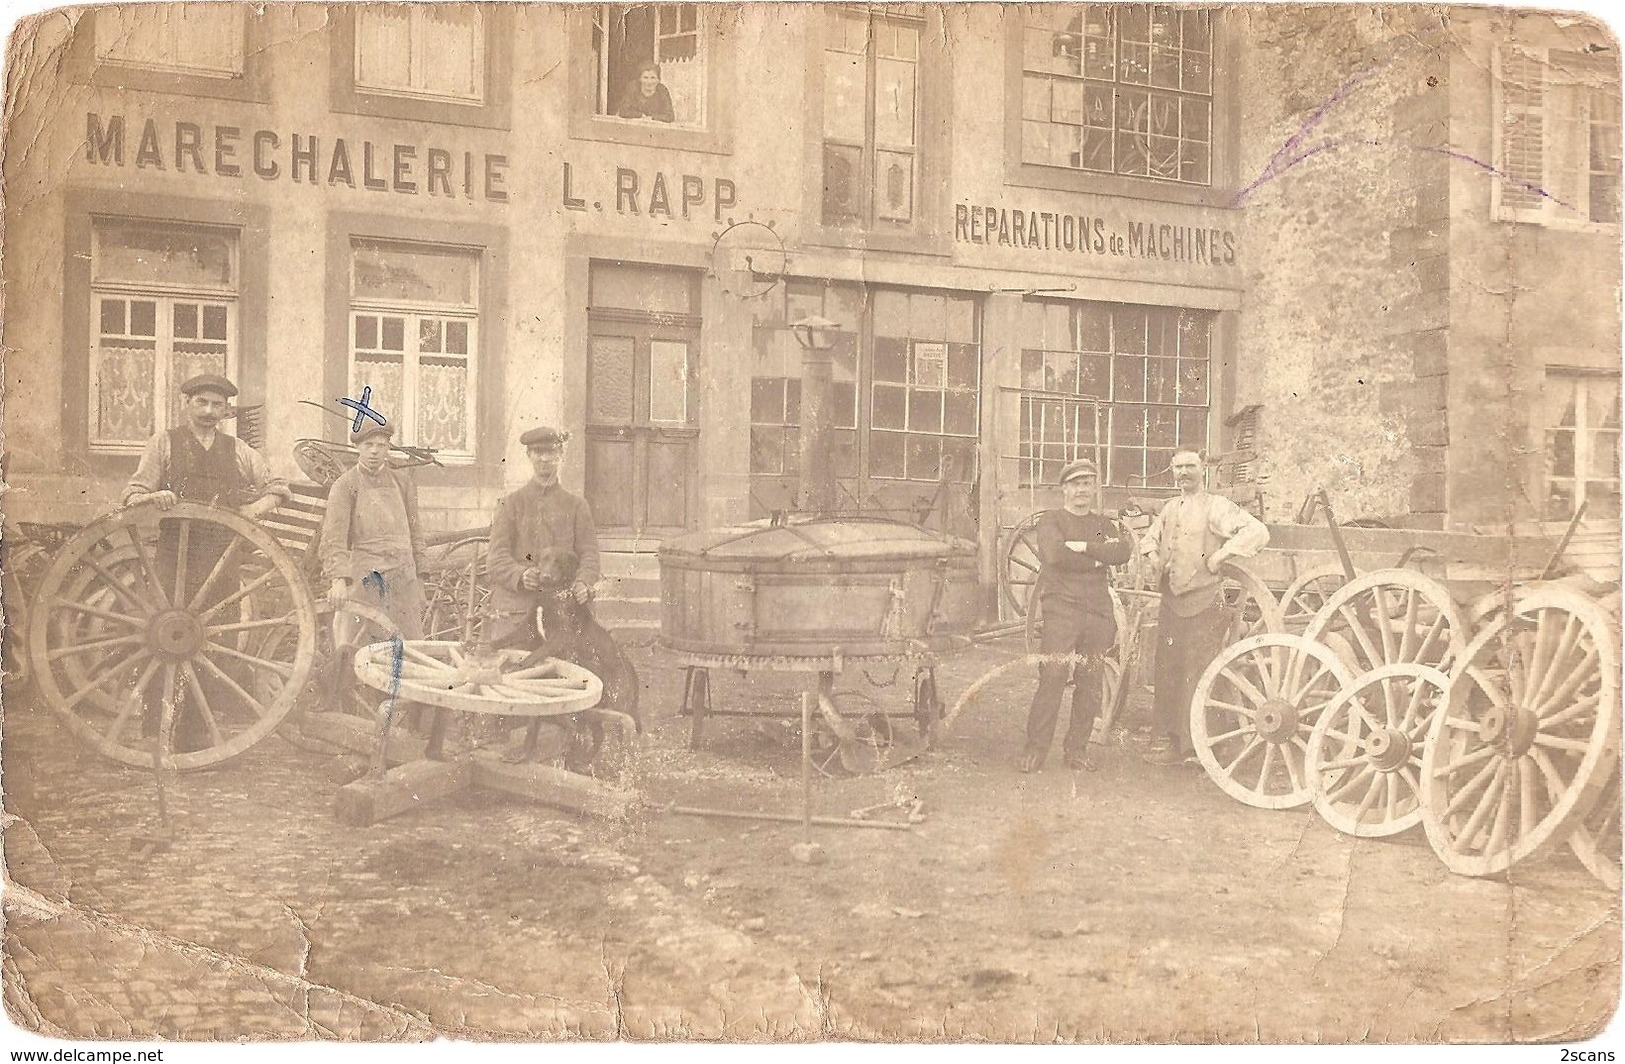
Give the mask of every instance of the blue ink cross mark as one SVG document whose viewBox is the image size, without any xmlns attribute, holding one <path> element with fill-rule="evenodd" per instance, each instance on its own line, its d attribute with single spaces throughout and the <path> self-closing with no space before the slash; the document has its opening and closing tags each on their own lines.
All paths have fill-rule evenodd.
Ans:
<svg viewBox="0 0 1625 1064">
<path fill-rule="evenodd" d="M 370 418 L 375 421 L 381 426 L 387 426 L 387 419 L 380 413 L 369 406 L 372 388 L 368 385 L 363 387 L 362 393 L 359 401 L 345 397 L 338 400 L 341 405 L 351 408 L 356 412 L 352 424 L 352 431 L 359 432 L 365 418 Z"/>
</svg>

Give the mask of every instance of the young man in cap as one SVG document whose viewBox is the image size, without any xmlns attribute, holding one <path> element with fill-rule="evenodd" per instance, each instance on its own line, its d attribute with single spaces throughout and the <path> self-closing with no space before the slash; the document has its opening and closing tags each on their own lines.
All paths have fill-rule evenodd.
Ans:
<svg viewBox="0 0 1625 1064">
<path fill-rule="evenodd" d="M 182 501 L 228 506 L 255 520 L 292 496 L 286 480 L 273 475 L 266 460 L 253 447 L 217 430 L 239 390 L 222 375 L 205 374 L 189 378 L 181 386 L 187 423 L 151 438 L 121 500 L 124 507 L 151 504 L 166 512 Z M 237 538 L 228 530 L 216 526 L 161 519 L 155 558 L 157 574 L 165 594 L 185 600 L 189 611 L 199 612 L 229 597 L 241 588 L 240 568 L 229 563 L 210 578 Z M 194 705 L 190 686 L 183 686 L 175 723 L 175 752 L 195 750 L 207 746 L 205 713 Z M 198 676 L 213 716 L 239 695 L 211 675 Z M 232 623 L 238 618 L 241 603 L 234 603 L 214 615 L 213 624 Z M 204 602 L 190 603 L 207 583 L 209 595 Z M 156 686 L 148 691 L 149 704 L 153 703 Z"/>
<path fill-rule="evenodd" d="M 1221 649 L 1227 610 L 1223 607 L 1221 569 L 1226 559 L 1254 557 L 1269 541 L 1268 527 L 1229 499 L 1205 490 L 1202 455 L 1193 450 L 1180 450 L 1172 458 L 1171 467 L 1180 495 L 1166 502 L 1142 541 L 1142 550 L 1159 591 L 1153 717 L 1157 735 L 1146 757 L 1154 763 L 1174 766 L 1195 758 L 1190 730 L 1190 703 L 1202 672 Z"/>
<path fill-rule="evenodd" d="M 324 573 L 330 582 L 329 600 L 336 609 L 336 641 L 348 643 L 352 618 L 339 607 L 343 601 L 357 601 L 380 609 L 392 619 L 404 639 L 422 639 L 425 596 L 418 570 L 424 547 L 419 519 L 415 484 L 405 471 L 390 467 L 388 460 L 393 427 L 369 421 L 350 436 L 359 453 L 358 464 L 341 475 L 331 487 L 320 540 Z"/>
<path fill-rule="evenodd" d="M 527 634 L 534 636 L 534 611 L 544 604 L 544 595 L 560 590 L 549 582 L 550 563 L 556 552 L 571 552 L 577 559 L 577 570 L 568 590 L 577 603 L 586 603 L 601 574 L 594 520 L 586 501 L 561 487 L 559 479 L 568 433 L 548 426 L 529 430 L 519 438 L 533 469 L 532 480 L 499 501 L 492 521 L 488 562 L 492 587 L 487 636 L 492 645 L 512 645 Z"/>
<path fill-rule="evenodd" d="M 1059 477 L 1064 507 L 1044 512 L 1035 530 L 1041 570 L 1036 588 L 1042 623 L 1039 682 L 1029 711 L 1021 772 L 1040 770 L 1053 740 L 1062 693 L 1074 664 L 1078 664 L 1069 725 L 1063 745 L 1068 768 L 1094 769 L 1087 747 L 1102 700 L 1103 656 L 1114 646 L 1117 634 L 1107 581 L 1109 567 L 1127 562 L 1132 554 L 1129 539 L 1116 522 L 1101 512 L 1098 470 L 1093 462 L 1084 458 L 1064 466 Z"/>
</svg>

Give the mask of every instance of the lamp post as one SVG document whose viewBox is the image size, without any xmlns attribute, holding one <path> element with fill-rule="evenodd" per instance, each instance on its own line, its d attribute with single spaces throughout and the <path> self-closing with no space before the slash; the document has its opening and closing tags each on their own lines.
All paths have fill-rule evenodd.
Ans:
<svg viewBox="0 0 1625 1064">
<path fill-rule="evenodd" d="M 790 324 L 789 328 L 802 350 L 802 370 L 799 490 L 796 507 L 805 511 L 828 514 L 835 506 L 835 477 L 832 438 L 832 354 L 838 323 L 818 316 L 810 316 Z"/>
</svg>

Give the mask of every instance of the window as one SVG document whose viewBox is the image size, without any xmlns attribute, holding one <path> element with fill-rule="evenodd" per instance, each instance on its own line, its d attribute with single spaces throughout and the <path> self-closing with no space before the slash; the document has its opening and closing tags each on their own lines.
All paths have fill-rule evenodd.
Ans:
<svg viewBox="0 0 1625 1064">
<path fill-rule="evenodd" d="M 184 226 L 139 220 L 98 218 L 93 222 L 89 435 L 92 450 L 110 453 L 138 450 L 150 436 L 180 424 L 179 386 L 187 378 L 208 371 L 234 377 L 237 371 L 236 310 L 236 233 L 229 229 Z"/>
<path fill-rule="evenodd" d="M 354 85 L 360 91 L 477 104 L 483 102 L 485 86 L 485 38 L 482 12 L 476 4 L 371 4 L 355 9 Z"/>
<path fill-rule="evenodd" d="M 1493 185 L 1497 218 L 1506 221 L 1524 221 L 1558 225 L 1615 224 L 1621 223 L 1621 98 L 1616 56 L 1508 46 L 1499 50 L 1496 89 L 1499 97 L 1496 156 L 1499 178 Z"/>
<path fill-rule="evenodd" d="M 701 24 L 703 14 L 698 3 L 629 6 L 599 5 L 594 14 L 592 42 L 595 71 L 595 114 L 635 121 L 654 121 L 695 128 L 705 125 L 705 39 Z"/>
<path fill-rule="evenodd" d="M 1091 458 L 1102 470 L 1104 483 L 1131 487 L 1172 485 L 1168 467 L 1176 448 L 1205 449 L 1208 439 L 1210 342 L 1214 315 L 1209 312 L 1113 304 L 1028 301 L 1023 305 L 1019 445 L 1022 484 L 1051 484 L 1066 463 L 1080 457 Z"/>
<path fill-rule="evenodd" d="M 396 442 L 436 449 L 444 458 L 474 458 L 475 393 L 478 344 L 478 253 L 461 249 L 357 240 L 352 245 L 351 346 L 349 380 L 351 397 L 370 387 L 369 403 L 396 427 Z"/>
<path fill-rule="evenodd" d="M 234 78 L 244 75 L 245 7 L 233 4 L 161 3 L 107 6 L 95 8 L 94 36 L 96 61 L 207 77 Z"/>
<path fill-rule="evenodd" d="M 1587 517 L 1617 519 L 1620 515 L 1620 377 L 1614 374 L 1548 368 L 1543 398 L 1545 409 L 1546 494 L 1543 517 L 1548 520 L 1568 520 L 1583 501 L 1587 505 Z"/>
<path fill-rule="evenodd" d="M 975 483 L 980 417 L 980 349 L 976 308 L 971 299 L 942 292 L 874 288 L 794 279 L 785 284 L 783 297 L 764 311 L 755 328 L 751 405 L 751 508 L 754 516 L 790 506 L 804 459 L 799 450 L 802 395 L 802 350 L 788 325 L 814 315 L 835 322 L 832 351 L 833 462 L 840 487 L 838 509 L 905 510 L 923 497 L 929 502 L 942 479 L 964 487 Z"/>
<path fill-rule="evenodd" d="M 823 196 L 822 215 L 825 225 L 906 230 L 915 222 L 919 167 L 919 57 L 924 18 L 890 9 L 886 12 L 839 9 L 828 10 L 824 54 Z"/>
<path fill-rule="evenodd" d="M 1203 185 L 1211 181 L 1213 35 L 1208 11 L 1164 6 L 1087 4 L 1026 7 L 1023 44 L 1022 159 L 1026 163 Z"/>
</svg>

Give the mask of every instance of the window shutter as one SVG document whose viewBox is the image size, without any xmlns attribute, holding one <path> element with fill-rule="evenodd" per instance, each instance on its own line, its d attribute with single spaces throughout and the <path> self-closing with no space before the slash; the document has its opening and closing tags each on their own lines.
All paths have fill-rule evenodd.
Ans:
<svg viewBox="0 0 1625 1064">
<path fill-rule="evenodd" d="M 1548 220 L 1569 224 L 1585 223 L 1589 218 L 1589 134 L 1588 91 L 1583 85 L 1572 83 L 1557 84 L 1548 82 L 1546 95 L 1548 123 L 1546 150 L 1547 191 L 1552 195 L 1545 203 Z"/>
<path fill-rule="evenodd" d="M 1511 221 L 1540 221 L 1544 214 L 1545 148 L 1548 137 L 1545 112 L 1546 56 L 1543 49 L 1524 49 L 1504 45 L 1497 53 L 1495 84 L 1498 110 L 1496 164 L 1500 174 L 1492 186 L 1496 218 Z"/>
</svg>

